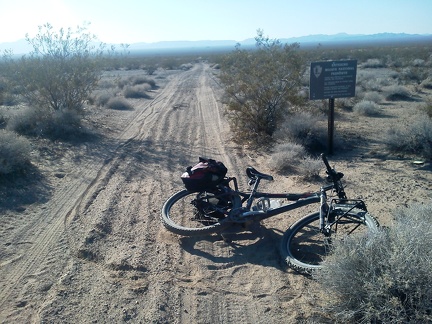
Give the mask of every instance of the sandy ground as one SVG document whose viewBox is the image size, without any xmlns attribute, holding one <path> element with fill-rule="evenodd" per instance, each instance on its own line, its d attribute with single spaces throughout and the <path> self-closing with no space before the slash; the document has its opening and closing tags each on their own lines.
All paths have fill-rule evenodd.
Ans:
<svg viewBox="0 0 432 324">
<path fill-rule="evenodd" d="M 253 232 L 239 233 L 229 245 L 216 236 L 196 238 L 182 238 L 166 231 L 159 220 L 162 204 L 171 194 L 183 188 L 179 177 L 186 166 L 194 164 L 201 155 L 224 161 L 231 175 L 236 175 L 242 188 L 246 189 L 245 168 L 251 165 L 264 172 L 273 173 L 268 167 L 268 152 L 248 151 L 231 143 L 226 122 L 222 116 L 221 91 L 215 82 L 212 69 L 207 64 L 196 64 L 192 70 L 167 74 L 150 100 L 133 100 L 134 111 L 95 111 L 94 116 L 99 132 L 104 134 L 104 138 L 77 145 L 59 143 L 41 148 L 35 162 L 35 185 L 14 189 L 14 198 L 2 210 L 0 226 L 0 323 L 295 323 L 316 318 L 318 289 L 313 281 L 286 268 L 278 253 L 279 242 L 285 229 L 299 217 L 311 211 L 310 207 L 267 220 Z M 386 153 L 380 140 L 383 130 L 397 122 L 415 102 L 395 102 L 385 106 L 386 112 L 382 117 L 349 119 L 343 114 L 338 113 L 336 123 L 341 133 L 357 145 L 346 151 L 338 150 L 331 160 L 337 169 L 345 173 L 348 196 L 365 198 L 369 209 L 382 224 L 390 225 L 393 209 L 413 203 L 431 201 L 432 170 L 429 163 L 414 165 L 411 157 L 400 158 Z M 275 174 L 276 181 L 264 185 L 263 189 L 293 192 L 318 189 L 319 183 L 304 182 L 296 176 L 279 176 Z M 429 92 L 418 96 L 430 96 Z"/>
</svg>

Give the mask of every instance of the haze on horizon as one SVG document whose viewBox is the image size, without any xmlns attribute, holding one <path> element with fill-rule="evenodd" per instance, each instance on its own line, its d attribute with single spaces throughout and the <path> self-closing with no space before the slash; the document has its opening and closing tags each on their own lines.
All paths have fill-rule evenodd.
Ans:
<svg viewBox="0 0 432 324">
<path fill-rule="evenodd" d="M 18 0 L 14 1 L 0 0 L 0 43 L 17 41 L 24 38 L 27 32 L 32 38 L 37 32 L 39 26 L 49 22 L 55 29 L 82 26 L 86 21 L 90 23 L 89 30 L 105 43 L 126 43 L 170 41 L 225 40 L 241 41 L 256 36 L 256 30 L 261 29 L 271 38 L 287 38 L 321 34 L 335 35 L 339 33 L 358 34 L 396 33 L 419 34 L 432 34 L 432 28 L 432 0 L 369 0 L 357 1 L 331 0 L 324 1 L 304 0 L 268 0 L 264 2 L 256 0 L 221 0 L 217 2 L 198 0 L 163 0 L 159 1 L 139 0 L 124 0 L 120 2 L 101 0 Z"/>
</svg>

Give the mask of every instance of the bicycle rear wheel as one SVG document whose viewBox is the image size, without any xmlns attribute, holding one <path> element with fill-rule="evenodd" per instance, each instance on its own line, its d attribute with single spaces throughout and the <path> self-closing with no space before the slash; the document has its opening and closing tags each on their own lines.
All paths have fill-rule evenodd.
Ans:
<svg viewBox="0 0 432 324">
<path fill-rule="evenodd" d="M 204 235 L 220 231 L 230 226 L 230 223 L 225 221 L 230 209 L 241 207 L 241 201 L 239 195 L 234 195 L 222 189 L 217 189 L 210 191 L 205 191 L 197 193 L 183 190 L 175 194 L 168 199 L 163 206 L 161 216 L 162 223 L 168 230 L 174 233 L 185 236 L 191 236 Z"/>
<path fill-rule="evenodd" d="M 320 230 L 320 221 L 319 212 L 312 213 L 299 220 L 291 226 L 284 234 L 281 245 L 281 254 L 289 266 L 295 270 L 304 273 L 309 274 L 314 270 L 320 269 L 325 258 L 331 251 L 331 244 L 338 240 L 342 240 L 348 236 L 355 235 L 365 235 L 369 232 L 378 230 L 379 225 L 376 219 L 367 212 L 356 209 L 351 210 L 343 208 L 338 208 L 331 213 L 335 220 L 331 226 L 330 236 L 325 236 Z"/>
</svg>

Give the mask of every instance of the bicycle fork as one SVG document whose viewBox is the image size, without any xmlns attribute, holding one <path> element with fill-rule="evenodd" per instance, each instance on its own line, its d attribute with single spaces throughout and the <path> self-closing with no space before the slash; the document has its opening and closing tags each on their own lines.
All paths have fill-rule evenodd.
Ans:
<svg viewBox="0 0 432 324">
<path fill-rule="evenodd" d="M 320 225 L 320 230 L 326 237 L 330 236 L 330 230 L 325 226 L 326 224 L 326 216 L 328 215 L 329 211 L 329 206 L 327 202 L 327 196 L 326 192 L 324 188 L 321 188 L 320 193 L 320 222 L 319 227 Z"/>
</svg>

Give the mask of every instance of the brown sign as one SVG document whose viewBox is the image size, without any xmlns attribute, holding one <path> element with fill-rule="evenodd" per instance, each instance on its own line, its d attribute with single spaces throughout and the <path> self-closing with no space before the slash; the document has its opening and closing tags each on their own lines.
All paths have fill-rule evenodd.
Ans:
<svg viewBox="0 0 432 324">
<path fill-rule="evenodd" d="M 311 63 L 310 76 L 310 100 L 330 99 L 348 97 L 354 97 L 355 95 L 356 76 L 357 68 L 357 60 L 347 60 L 343 61 L 335 61 L 313 62 Z"/>
</svg>

